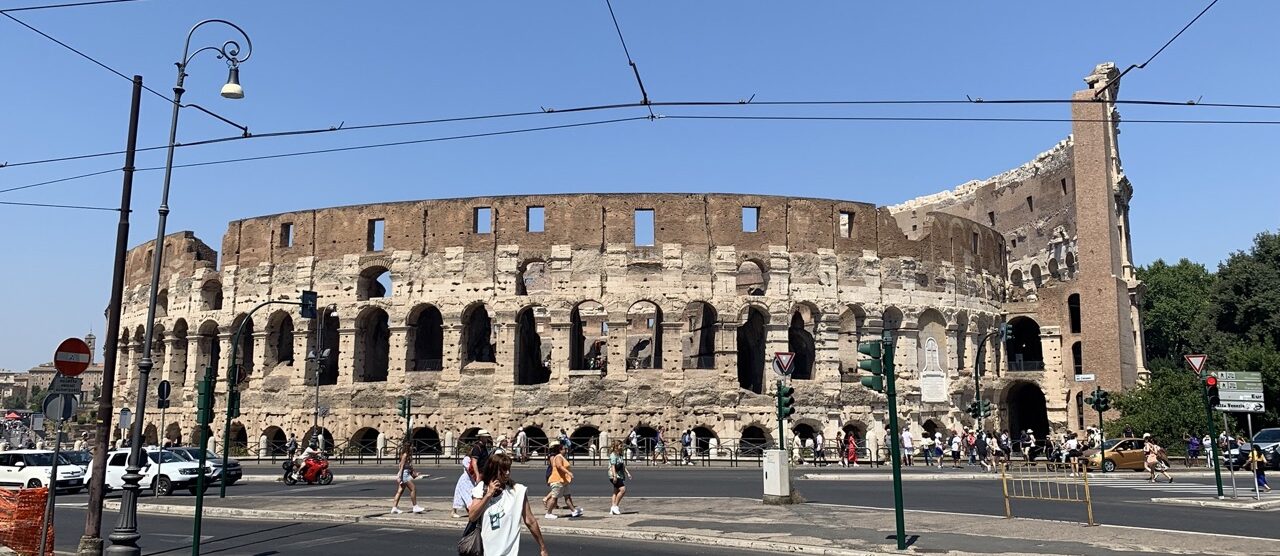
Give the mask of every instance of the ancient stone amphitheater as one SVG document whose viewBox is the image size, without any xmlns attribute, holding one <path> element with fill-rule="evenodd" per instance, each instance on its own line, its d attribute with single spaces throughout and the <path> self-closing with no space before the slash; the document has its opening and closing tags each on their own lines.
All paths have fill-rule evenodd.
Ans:
<svg viewBox="0 0 1280 556">
<path fill-rule="evenodd" d="M 999 406 L 994 427 L 1038 430 L 1083 428 L 1086 413 L 1075 407 L 1084 388 L 1071 377 L 1086 370 L 1111 389 L 1134 384 L 1141 370 L 1136 294 L 1127 252 L 1128 185 L 1114 157 L 1113 104 L 1077 104 L 1072 136 L 1019 169 L 890 208 L 850 201 L 732 194 L 579 194 L 443 199 L 318 209 L 250 218 L 229 223 L 220 254 L 187 231 L 166 236 L 152 380 L 171 380 L 175 393 L 164 437 L 189 441 L 194 433 L 195 386 L 205 367 L 243 369 L 242 414 L 233 424 L 232 440 L 250 452 L 279 450 L 288 433 L 316 431 L 347 452 L 371 453 L 404 437 L 406 423 L 397 413 L 397 398 L 413 399 L 411 437 L 422 451 L 446 450 L 481 428 L 509 436 L 523 428 L 535 444 L 564 430 L 582 444 L 621 437 L 637 427 L 646 438 L 663 428 L 669 442 L 691 427 L 708 453 L 757 448 L 779 438 L 846 431 L 876 442 L 885 435 L 885 397 L 858 384 L 856 343 L 894 331 L 903 421 L 919 431 L 972 424 L 962 410 L 975 398 L 974 367 L 981 343 L 985 368 L 981 395 Z M 154 245 L 150 242 L 130 250 L 116 404 L 135 398 Z M 777 428 L 770 361 L 775 352 L 794 352 L 798 412 L 782 434 Z M 294 304 L 271 304 L 249 313 L 265 301 L 297 302 L 302 289 L 320 293 L 321 317 L 303 320 Z M 1016 333 L 1004 345 L 987 333 L 1008 321 Z M 1115 70 L 1100 65 L 1089 86 L 1105 84 Z M 157 439 L 159 416 L 149 411 L 146 437 Z M 234 332 L 244 328 L 232 362 Z"/>
</svg>

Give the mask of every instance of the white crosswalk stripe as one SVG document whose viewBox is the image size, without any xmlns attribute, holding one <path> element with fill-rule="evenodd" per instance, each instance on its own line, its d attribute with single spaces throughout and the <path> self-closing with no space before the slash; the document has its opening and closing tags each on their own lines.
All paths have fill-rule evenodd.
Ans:
<svg viewBox="0 0 1280 556">
<path fill-rule="evenodd" d="M 1216 486 L 1212 484 L 1192 483 L 1181 483 L 1176 480 L 1172 483 L 1164 482 L 1150 483 L 1146 479 L 1136 478 L 1126 478 L 1110 476 L 1102 477 L 1091 475 L 1089 479 L 1089 487 L 1124 488 L 1148 491 L 1156 491 L 1170 493 L 1203 494 L 1211 494 L 1216 495 Z"/>
</svg>

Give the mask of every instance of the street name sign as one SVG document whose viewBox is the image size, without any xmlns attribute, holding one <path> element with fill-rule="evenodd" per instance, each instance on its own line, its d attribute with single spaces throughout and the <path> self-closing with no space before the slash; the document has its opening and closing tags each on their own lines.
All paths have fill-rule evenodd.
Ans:
<svg viewBox="0 0 1280 556">
<path fill-rule="evenodd" d="M 1232 401 L 1222 400 L 1214 409 L 1225 412 L 1265 413 L 1265 404 L 1262 402 Z"/>
<path fill-rule="evenodd" d="M 1219 397 L 1223 402 L 1256 402 L 1260 403 L 1264 401 L 1262 377 L 1260 372 L 1216 371 L 1212 373 L 1218 379 Z M 1247 403 L 1244 406 L 1251 406 Z"/>
<path fill-rule="evenodd" d="M 788 377 L 791 373 L 795 354 L 791 352 L 775 352 L 775 357 L 773 361 L 773 368 L 775 373 L 781 377 Z"/>
<path fill-rule="evenodd" d="M 63 375 L 73 377 L 80 374 L 86 370 L 90 362 L 92 352 L 86 342 L 78 338 L 67 338 L 55 349 L 54 366 Z"/>
<path fill-rule="evenodd" d="M 53 394 L 64 394 L 76 396 L 81 394 L 83 379 L 76 377 L 72 377 L 56 373 L 46 393 Z"/>
<path fill-rule="evenodd" d="M 1079 374 L 1075 375 L 1075 382 L 1092 382 L 1096 380 L 1096 374 Z"/>
</svg>

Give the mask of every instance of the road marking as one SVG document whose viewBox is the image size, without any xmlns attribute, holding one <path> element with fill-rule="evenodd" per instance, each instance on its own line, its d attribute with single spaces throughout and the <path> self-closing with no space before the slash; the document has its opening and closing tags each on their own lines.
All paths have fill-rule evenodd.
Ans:
<svg viewBox="0 0 1280 556">
<path fill-rule="evenodd" d="M 405 528 L 382 527 L 375 530 L 377 531 L 400 532 L 409 532 L 415 529 Z"/>
</svg>

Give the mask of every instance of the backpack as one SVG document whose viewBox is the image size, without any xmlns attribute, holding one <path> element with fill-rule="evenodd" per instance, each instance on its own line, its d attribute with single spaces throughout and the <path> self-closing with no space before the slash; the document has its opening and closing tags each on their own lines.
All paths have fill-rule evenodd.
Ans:
<svg viewBox="0 0 1280 556">
<path fill-rule="evenodd" d="M 682 434 L 681 439 L 681 444 L 684 446 L 689 446 L 690 444 L 690 438 L 688 433 L 687 432 Z"/>
</svg>

